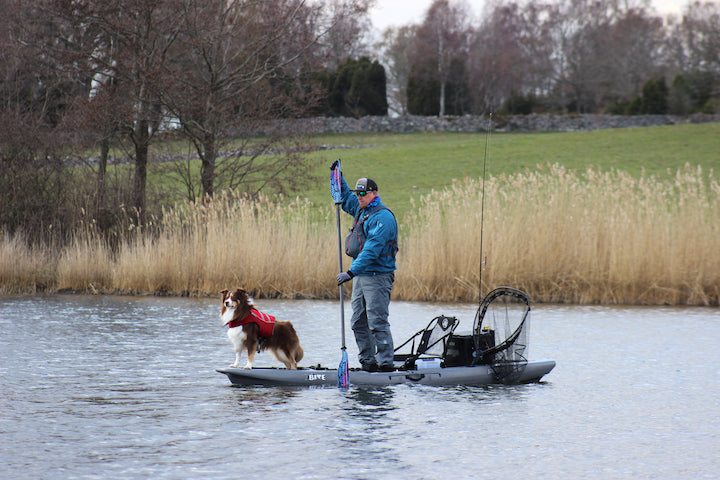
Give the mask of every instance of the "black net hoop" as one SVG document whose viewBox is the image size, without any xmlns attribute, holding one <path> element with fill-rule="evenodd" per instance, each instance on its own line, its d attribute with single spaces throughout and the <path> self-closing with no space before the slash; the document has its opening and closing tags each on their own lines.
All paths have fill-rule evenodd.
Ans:
<svg viewBox="0 0 720 480">
<path fill-rule="evenodd" d="M 476 314 L 473 328 L 474 356 L 474 364 L 489 364 L 498 380 L 503 383 L 512 383 L 520 377 L 527 364 L 527 357 L 530 310 L 530 298 L 525 292 L 511 287 L 499 287 L 487 294 L 480 304 Z"/>
</svg>

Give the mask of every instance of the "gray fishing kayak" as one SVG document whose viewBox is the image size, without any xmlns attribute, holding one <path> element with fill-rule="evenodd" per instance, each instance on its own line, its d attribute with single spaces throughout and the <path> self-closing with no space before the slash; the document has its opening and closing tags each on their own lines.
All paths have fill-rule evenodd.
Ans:
<svg viewBox="0 0 720 480">
<path fill-rule="evenodd" d="M 391 372 L 368 372 L 361 370 L 351 369 L 349 373 L 349 384 L 355 386 L 383 386 L 407 383 L 437 386 L 470 385 L 485 385 L 502 383 L 521 384 L 537 382 L 555 367 L 555 361 L 550 360 L 528 362 L 516 369 L 510 380 L 497 373 L 510 365 L 488 365 L 420 368 L 413 370 L 398 370 Z M 248 369 L 227 367 L 216 371 L 227 375 L 232 384 L 238 386 L 260 385 L 271 386 L 338 386 L 337 369 L 317 367 L 292 370 L 281 368 L 258 368 Z"/>
<path fill-rule="evenodd" d="M 459 322 L 457 318 L 441 315 L 433 319 L 423 328 L 395 349 L 394 362 L 395 370 L 390 372 L 369 372 L 355 368 L 349 371 L 349 384 L 357 386 L 382 386 L 409 383 L 438 386 L 508 384 L 522 384 L 538 382 L 555 367 L 555 360 L 531 361 L 527 359 L 528 336 L 527 327 L 530 315 L 530 300 L 526 293 L 510 287 L 499 287 L 484 297 L 477 312 L 472 331 L 468 335 L 455 334 Z M 228 376 L 233 385 L 306 386 L 338 386 L 338 370 L 319 366 L 289 370 L 282 368 L 223 368 L 216 371 Z"/>
</svg>

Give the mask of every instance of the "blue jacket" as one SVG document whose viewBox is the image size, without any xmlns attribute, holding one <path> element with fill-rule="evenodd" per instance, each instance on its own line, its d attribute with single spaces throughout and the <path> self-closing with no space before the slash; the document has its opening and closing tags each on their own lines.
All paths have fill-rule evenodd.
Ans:
<svg viewBox="0 0 720 480">
<path fill-rule="evenodd" d="M 398 232 L 396 219 L 390 210 L 381 209 L 370 216 L 363 224 L 366 241 L 360 254 L 353 260 L 349 270 L 355 275 L 369 275 L 392 272 L 396 270 L 395 256 L 388 246 L 393 243 L 397 244 Z M 341 176 L 341 206 L 344 211 L 357 219 L 368 208 L 382 203 L 379 196 L 365 209 L 360 210 L 358 198 L 350 189 L 344 178 Z"/>
</svg>

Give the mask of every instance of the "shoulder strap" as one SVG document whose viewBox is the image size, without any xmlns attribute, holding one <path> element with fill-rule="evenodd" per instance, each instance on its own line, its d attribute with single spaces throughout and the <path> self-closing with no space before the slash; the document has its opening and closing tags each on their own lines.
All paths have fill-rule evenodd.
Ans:
<svg viewBox="0 0 720 480">
<path fill-rule="evenodd" d="M 376 205 L 364 210 L 362 215 L 360 215 L 360 210 L 355 218 L 353 225 L 354 230 L 358 224 L 362 225 L 370 216 L 379 211 L 384 209 L 390 211 L 387 207 L 383 205 Z"/>
<path fill-rule="evenodd" d="M 364 210 L 364 214 L 362 216 L 362 221 L 368 220 L 369 216 L 370 216 L 377 212 L 381 210 L 389 210 L 386 206 L 379 204 Z M 356 224 L 361 215 L 358 212 L 358 217 L 356 217 Z"/>
</svg>

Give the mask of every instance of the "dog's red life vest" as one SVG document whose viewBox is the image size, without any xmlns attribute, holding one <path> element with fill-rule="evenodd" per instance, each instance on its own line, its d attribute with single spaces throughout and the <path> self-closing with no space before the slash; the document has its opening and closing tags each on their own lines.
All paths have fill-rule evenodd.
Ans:
<svg viewBox="0 0 720 480">
<path fill-rule="evenodd" d="M 260 328 L 259 334 L 261 337 L 268 338 L 272 335 L 274 329 L 275 317 L 264 313 L 253 308 L 246 317 L 240 320 L 233 320 L 228 323 L 229 328 L 232 328 L 250 323 L 256 323 Z"/>
</svg>

